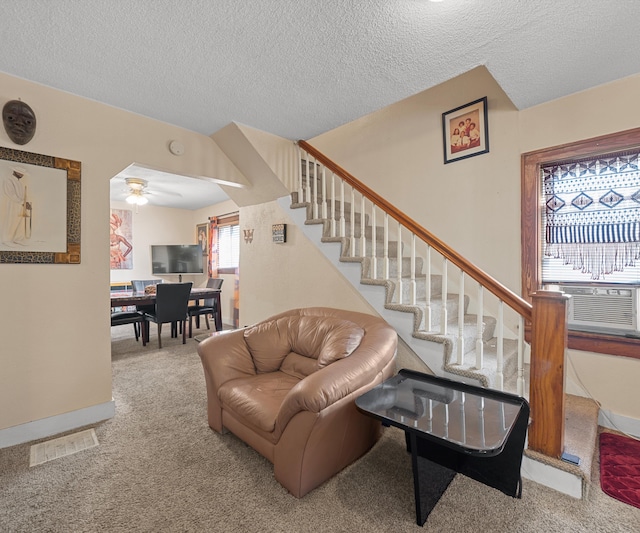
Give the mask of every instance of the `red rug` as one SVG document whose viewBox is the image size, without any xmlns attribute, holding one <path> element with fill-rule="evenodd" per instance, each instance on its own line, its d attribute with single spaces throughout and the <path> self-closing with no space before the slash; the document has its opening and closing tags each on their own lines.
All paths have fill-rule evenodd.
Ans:
<svg viewBox="0 0 640 533">
<path fill-rule="evenodd" d="M 621 435 L 605 432 L 601 432 L 600 437 L 600 480 L 602 491 L 616 499 L 640 509 L 640 441 Z"/>
</svg>

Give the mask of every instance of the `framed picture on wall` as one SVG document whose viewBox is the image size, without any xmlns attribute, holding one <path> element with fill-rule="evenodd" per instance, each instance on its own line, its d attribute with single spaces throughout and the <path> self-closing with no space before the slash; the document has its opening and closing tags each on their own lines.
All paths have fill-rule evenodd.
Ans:
<svg viewBox="0 0 640 533">
<path fill-rule="evenodd" d="M 442 114 L 444 160 L 445 164 L 489 152 L 487 96 L 463 105 Z"/>
<path fill-rule="evenodd" d="M 208 255 L 208 223 L 204 223 L 196 226 L 196 241 L 200 246 L 202 250 L 202 255 Z"/>
</svg>

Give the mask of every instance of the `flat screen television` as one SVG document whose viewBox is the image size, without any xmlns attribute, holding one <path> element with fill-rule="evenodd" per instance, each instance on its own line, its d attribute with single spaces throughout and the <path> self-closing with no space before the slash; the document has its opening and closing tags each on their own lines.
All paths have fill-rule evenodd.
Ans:
<svg viewBox="0 0 640 533">
<path fill-rule="evenodd" d="M 154 275 L 167 274 L 203 274 L 203 260 L 202 247 L 198 244 L 192 245 L 151 245 L 151 250 L 152 272 Z"/>
</svg>

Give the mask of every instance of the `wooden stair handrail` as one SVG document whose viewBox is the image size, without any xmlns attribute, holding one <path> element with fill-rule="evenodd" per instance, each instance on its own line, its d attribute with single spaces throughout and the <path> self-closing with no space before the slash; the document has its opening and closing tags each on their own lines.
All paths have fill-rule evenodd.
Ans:
<svg viewBox="0 0 640 533">
<path fill-rule="evenodd" d="M 330 159 L 321 152 L 304 140 L 299 140 L 298 145 L 356 190 L 362 194 L 414 234 L 446 258 L 521 315 L 526 320 L 530 321 L 532 317 L 532 305 L 462 256 L 378 194 Z"/>
</svg>

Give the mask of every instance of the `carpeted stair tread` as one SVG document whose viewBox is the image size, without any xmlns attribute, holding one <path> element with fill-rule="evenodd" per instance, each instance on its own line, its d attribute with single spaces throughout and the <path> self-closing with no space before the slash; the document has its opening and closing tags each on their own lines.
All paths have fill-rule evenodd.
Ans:
<svg viewBox="0 0 640 533">
<path fill-rule="evenodd" d="M 568 394 L 565 397 L 565 415 L 564 452 L 580 457 L 580 464 L 576 465 L 559 459 L 553 458 L 529 449 L 525 449 L 525 455 L 535 460 L 573 474 L 583 479 L 583 494 L 591 481 L 591 471 L 597 446 L 599 405 L 592 399 L 574 395 Z"/>
</svg>

